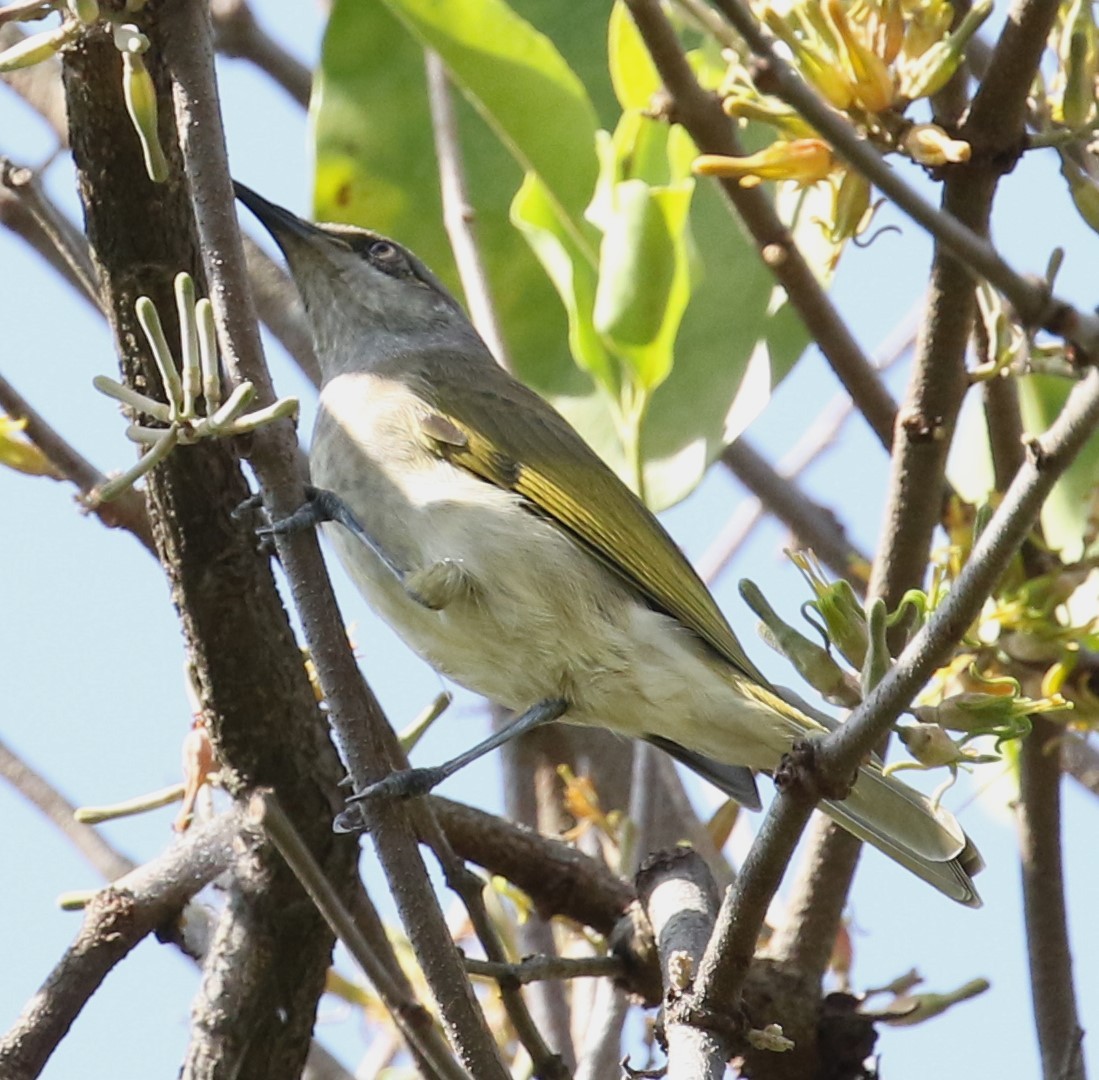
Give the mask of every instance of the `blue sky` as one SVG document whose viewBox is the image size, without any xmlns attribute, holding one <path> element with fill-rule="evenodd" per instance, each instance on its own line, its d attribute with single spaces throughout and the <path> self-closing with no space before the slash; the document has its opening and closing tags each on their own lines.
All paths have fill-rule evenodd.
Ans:
<svg viewBox="0 0 1099 1080">
<path fill-rule="evenodd" d="M 65 487 L 0 471 L 4 526 L 0 531 L 0 647 L 6 686 L 0 736 L 77 803 L 109 803 L 177 780 L 180 744 L 189 724 L 180 634 L 161 570 L 130 538 L 79 515 Z M 1007 810 L 991 798 L 968 802 L 963 818 L 990 865 L 979 881 L 986 907 L 975 913 L 952 906 L 873 853 L 867 855 L 852 898 L 858 986 L 882 984 L 917 965 L 931 989 L 948 990 L 979 975 L 992 980 L 990 993 L 921 1028 L 885 1033 L 879 1045 L 889 1078 L 918 1080 L 932 1067 L 940 1075 L 1034 1075 L 1037 1063 L 1025 967 L 1015 838 Z M 113 405 L 91 390 L 92 375 L 117 371 L 110 338 L 88 306 L 76 301 L 37 258 L 5 232 L 0 232 L 0 298 L 5 340 L 0 371 L 102 470 L 124 468 L 132 457 Z M 111 974 L 43 1073 L 47 1080 L 121 1080 L 174 1075 L 186 1045 L 189 1004 L 197 986 L 196 971 L 172 951 L 149 940 Z M 5 786 L 0 786 L 1 849 L 10 872 L 0 898 L 4 979 L 0 980 L 0 1025 L 5 1029 L 72 939 L 79 917 L 56 909 L 59 892 L 97 885 L 94 875 L 51 826 Z M 310 180 L 306 122 L 299 109 L 241 62 L 222 63 L 222 91 L 233 173 L 268 197 L 307 215 Z M 1069 248 L 1061 283 L 1070 298 L 1092 307 L 1099 246 L 1068 205 L 1048 157 L 1027 161 L 1003 183 L 994 236 L 1001 249 L 1018 268 L 1040 273 L 1053 245 Z M 930 246 L 915 227 L 887 214 L 903 231 L 845 256 L 834 297 L 865 347 L 872 350 L 907 313 L 926 278 Z M 365 672 L 397 725 L 404 725 L 443 684 L 372 616 L 333 563 L 346 620 L 355 625 Z M 1066 782 L 1066 853 L 1081 1016 L 1099 1016 L 1095 925 L 1088 912 L 1099 885 L 1094 849 L 1097 802 Z M 838 449 L 812 468 L 805 481 L 816 495 L 839 506 L 856 541 L 873 552 L 887 461 L 857 420 Z M 791 621 L 805 596 L 797 572 L 781 557 L 782 529 L 764 525 L 714 591 L 754 659 L 782 681 L 790 678 L 752 632 L 753 619 L 736 596 L 736 578 L 749 574 Z M 758 447 L 777 455 L 792 443 L 837 388 L 819 356 L 811 351 L 749 434 Z M 693 558 L 704 551 L 744 492 L 717 469 L 697 494 L 664 517 L 670 530 Z M 54 148 L 42 125 L 8 92 L 0 95 L 0 151 L 25 164 L 41 164 Z M 314 63 L 323 26 L 314 5 L 254 4 L 264 23 L 307 63 Z M 434 762 L 465 745 L 486 726 L 474 698 L 463 694 L 416 752 L 419 763 Z M 135 859 L 149 858 L 171 841 L 171 809 L 104 828 L 107 836 Z M 323 1003 L 319 1034 L 350 1064 L 361 1050 L 361 1026 L 338 1003 Z M 490 757 L 448 783 L 445 793 L 492 809 L 500 806 L 495 761 Z M 303 437 L 312 424 L 311 392 L 283 356 L 270 351 L 278 390 L 303 397 Z M 76 205 L 68 166 L 61 160 L 48 173 L 50 192 L 74 214 Z M 363 858 L 372 890 L 380 897 L 384 889 L 369 852 Z M 699 784 L 692 789 L 708 805 L 715 796 Z"/>
</svg>

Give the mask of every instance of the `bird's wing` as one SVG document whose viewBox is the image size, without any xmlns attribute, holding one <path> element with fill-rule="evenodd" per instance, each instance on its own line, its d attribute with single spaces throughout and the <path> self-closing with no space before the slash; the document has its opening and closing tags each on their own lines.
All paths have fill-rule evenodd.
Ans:
<svg viewBox="0 0 1099 1080">
<path fill-rule="evenodd" d="M 669 614 L 700 637 L 752 682 L 769 685 L 750 661 L 705 585 L 657 519 L 583 440 L 543 399 L 520 383 L 494 380 L 491 388 L 473 388 L 461 410 L 439 408 L 424 424 L 425 441 L 442 457 L 493 484 L 521 495 L 534 509 L 564 527 L 609 568 L 642 594 L 655 608 Z M 523 447 L 520 453 L 510 432 L 517 417 L 523 417 Z M 510 412 L 510 423 L 502 422 Z"/>
</svg>

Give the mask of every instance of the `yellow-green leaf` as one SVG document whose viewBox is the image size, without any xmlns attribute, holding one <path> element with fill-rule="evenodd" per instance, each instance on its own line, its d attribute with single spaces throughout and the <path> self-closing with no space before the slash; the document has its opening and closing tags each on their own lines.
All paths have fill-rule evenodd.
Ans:
<svg viewBox="0 0 1099 1080">
<path fill-rule="evenodd" d="M 0 464 L 29 475 L 46 476 L 56 479 L 60 479 L 58 472 L 38 447 L 26 440 L 22 433 L 27 421 L 15 419 L 0 413 Z"/>
</svg>

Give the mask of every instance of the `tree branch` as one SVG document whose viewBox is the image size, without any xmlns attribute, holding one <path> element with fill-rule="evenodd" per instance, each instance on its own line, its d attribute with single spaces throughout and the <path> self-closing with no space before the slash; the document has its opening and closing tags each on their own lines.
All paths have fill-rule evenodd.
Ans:
<svg viewBox="0 0 1099 1080">
<path fill-rule="evenodd" d="M 25 434 L 42 452 L 62 477 L 71 482 L 85 495 L 106 482 L 107 478 L 89 462 L 41 417 L 4 377 L 0 375 L 0 407 L 9 415 L 26 421 Z M 151 528 L 143 499 L 139 493 L 131 489 L 109 503 L 99 503 L 91 510 L 103 524 L 111 528 L 121 528 L 131 533 L 151 554 L 155 554 Z"/>
<path fill-rule="evenodd" d="M 519 963 L 502 963 L 466 958 L 465 962 L 467 970 L 471 975 L 489 978 L 501 983 L 510 982 L 521 984 L 549 980 L 567 980 L 581 978 L 619 978 L 625 974 L 624 962 L 617 956 L 560 957 L 556 956 L 534 955 L 524 957 Z"/>
<path fill-rule="evenodd" d="M 688 991 L 711 936 L 719 901 L 716 886 L 703 859 L 689 848 L 676 848 L 654 854 L 641 865 L 635 880 L 638 895 L 651 923 L 657 947 L 664 990 L 664 1024 L 669 1077 L 721 1080 L 729 1054 L 725 1042 L 714 1034 L 712 1018 L 700 1018 L 694 1013 Z"/>
<path fill-rule="evenodd" d="M 1061 414 L 1046 434 L 1031 443 L 1028 458 L 974 548 L 970 559 L 947 597 L 899 658 L 896 664 L 847 722 L 820 741 L 815 758 L 827 786 L 850 776 L 968 628 L 1035 520 L 1047 494 L 1099 422 L 1099 371 L 1089 370 L 1070 396 Z M 767 908 L 816 801 L 802 785 L 785 786 L 773 803 L 733 889 L 728 891 L 695 987 L 701 1004 L 708 1009 L 739 999 Z"/>
<path fill-rule="evenodd" d="M 1046 433 L 1028 442 L 1026 459 L 1005 494 L 1004 499 L 973 548 L 969 559 L 947 596 L 888 673 L 847 722 L 825 740 L 822 749 L 826 774 L 836 779 L 868 753 L 966 631 L 1031 529 L 1049 492 L 1099 423 L 1099 372 L 1089 369 L 1072 391 L 1062 411 Z"/>
<path fill-rule="evenodd" d="M 43 777 L 34 770 L 5 744 L 0 741 L 0 774 L 25 798 L 44 814 L 48 820 L 58 828 L 102 877 L 109 881 L 119 878 L 135 869 L 135 864 L 117 851 L 93 827 L 77 822 L 74 816 L 76 808 Z"/>
<path fill-rule="evenodd" d="M 834 445 L 839 433 L 856 408 L 846 391 L 840 391 L 826 406 L 797 441 L 778 462 L 776 468 L 780 475 L 792 480 L 799 476 L 815 461 Z M 766 513 L 765 507 L 758 497 L 740 501 L 717 537 L 698 561 L 697 568 L 704 581 L 711 585 L 727 568 L 742 545 Z M 898 362 L 910 349 L 915 339 L 915 313 L 911 313 L 891 333 L 875 353 L 874 366 L 880 372 L 886 371 Z M 851 583 L 861 592 L 863 583 L 857 579 Z"/>
<path fill-rule="evenodd" d="M 212 0 L 210 8 L 216 48 L 227 56 L 241 58 L 253 64 L 289 95 L 292 100 L 304 109 L 308 108 L 313 78 L 311 70 L 290 54 L 260 26 L 246 0 Z"/>
<path fill-rule="evenodd" d="M 471 321 L 500 365 L 511 372 L 512 366 L 504 335 L 491 294 L 490 283 L 477 246 L 474 225 L 474 212 L 467 188 L 457 121 L 447 72 L 439 55 L 432 50 L 425 50 L 425 65 L 436 156 L 438 161 L 444 224 L 448 235 L 468 307 Z"/>
<path fill-rule="evenodd" d="M 229 517 L 248 493 L 233 446 L 210 442 L 172 455 L 150 474 L 146 483 L 153 531 L 179 615 L 208 725 L 233 791 L 255 784 L 272 784 L 333 881 L 353 880 L 356 846 L 330 833 L 340 766 L 325 729 L 269 565 L 256 557 L 253 538 Z M 155 186 L 149 179 L 124 101 L 119 52 L 105 30 L 90 31 L 64 51 L 63 61 L 74 156 L 91 246 L 126 379 L 159 386 L 133 309 L 137 296 L 149 295 L 164 319 L 169 337 L 177 331 L 172 280 L 182 269 L 190 272 L 202 290 L 197 238 L 171 109 L 159 109 L 160 141 L 170 166 L 167 181 Z M 331 934 L 275 851 L 266 847 L 251 853 L 237 876 L 233 902 L 208 955 L 202 993 L 227 992 L 220 1010 L 207 1010 L 193 1044 L 189 1071 L 270 1080 L 300 1075 L 332 947 Z M 141 23 L 152 44 L 145 60 L 160 102 L 169 100 L 168 73 L 164 62 L 176 43 L 164 24 L 183 4 L 146 8 Z M 280 987 L 279 1007 L 273 1009 L 269 989 Z M 200 159 L 193 168 L 204 171 L 208 159 Z"/>
<path fill-rule="evenodd" d="M 444 1080 L 464 1080 L 467 1076 L 439 1035 L 429 1014 L 410 992 L 407 982 L 401 985 L 392 973 L 397 960 L 388 946 L 385 960 L 367 938 L 338 893 L 331 885 L 291 822 L 270 793 L 257 793 L 249 806 L 249 821 L 267 832 L 333 931 L 354 958 L 379 995 L 407 1043 Z M 363 900 L 372 909 L 364 892 Z"/>
<path fill-rule="evenodd" d="M 1024 910 L 1034 1012 L 1044 1080 L 1084 1080 L 1085 1070 L 1082 1048 L 1083 1032 L 1079 1020 L 1072 974 L 1072 959 L 1068 933 L 1061 845 L 1060 748 L 1063 733 L 1061 725 L 1042 716 L 1032 716 L 1032 730 L 1020 745 L 1020 790 L 1017 812 L 1019 826 Z"/>
<path fill-rule="evenodd" d="M 8 1080 L 31 1080 L 39 1075 L 51 1054 L 112 968 L 150 932 L 176 937 L 180 929 L 172 925 L 187 901 L 233 863 L 241 836 L 242 816 L 237 808 L 192 831 L 165 853 L 100 890 L 86 907 L 82 927 L 68 950 L 9 1032 L 0 1039 L 0 1073 Z"/>
<path fill-rule="evenodd" d="M 792 481 L 782 475 L 742 437 L 722 451 L 721 460 L 730 470 L 760 501 L 763 506 L 789 528 L 799 543 L 812 549 L 821 561 L 841 578 L 859 577 L 860 570 L 869 564 L 869 559 L 855 548 L 847 536 L 845 529 L 832 510 L 814 501 Z"/>
<path fill-rule="evenodd" d="M 45 194 L 36 175 L 30 169 L 16 164 L 4 157 L 0 157 L 0 181 L 5 189 L 18 199 L 24 212 L 35 224 L 35 245 L 51 263 L 63 265 L 62 273 L 83 293 L 85 299 L 99 309 L 100 303 L 97 279 L 85 239 Z"/>
<path fill-rule="evenodd" d="M 419 832 L 436 855 L 448 887 L 458 895 L 467 911 L 473 930 L 489 961 L 496 963 L 507 963 L 508 957 L 498 932 L 490 919 L 483 895 L 485 882 L 468 868 L 456 853 L 445 832 L 429 807 L 418 807 L 414 813 L 423 819 Z M 520 1043 L 529 1054 L 534 1075 L 545 1080 L 569 1080 L 571 1073 L 562 1056 L 551 1049 L 534 1021 L 518 986 L 506 981 L 499 984 L 499 990 L 505 1010 Z"/>
<path fill-rule="evenodd" d="M 455 851 L 462 857 L 514 883 L 531 897 L 536 909 L 543 917 L 564 916 L 608 936 L 637 896 L 630 884 L 610 872 L 604 865 L 570 845 L 541 835 L 528 828 L 512 824 L 485 812 L 438 796 L 430 796 L 425 801 L 431 806 Z"/>
<path fill-rule="evenodd" d="M 209 25 L 201 3 L 191 0 L 170 5 L 161 15 L 169 23 L 175 104 L 204 253 L 219 255 L 208 264 L 210 294 L 227 367 L 237 379 L 252 379 L 262 400 L 274 400 L 263 358 L 233 205 L 214 77 Z M 475 999 L 437 903 L 402 805 L 379 806 L 371 822 L 372 835 L 407 931 L 436 1000 L 448 1032 L 467 1069 L 478 1078 L 504 1078 L 505 1073 L 493 1039 Z M 388 757 L 385 718 L 355 665 L 322 562 L 316 537 L 308 533 L 278 538 L 278 550 L 351 775 L 357 791 L 383 775 Z M 286 424 L 257 432 L 250 459 L 275 517 L 286 517 L 303 502 L 302 483 L 294 468 L 297 446 Z"/>
</svg>

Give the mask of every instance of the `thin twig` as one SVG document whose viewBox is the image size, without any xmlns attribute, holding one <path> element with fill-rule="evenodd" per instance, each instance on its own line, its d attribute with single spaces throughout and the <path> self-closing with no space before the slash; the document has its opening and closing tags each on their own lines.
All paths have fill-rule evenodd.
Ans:
<svg viewBox="0 0 1099 1080">
<path fill-rule="evenodd" d="M 0 223 L 23 241 L 44 260 L 73 288 L 79 297 L 101 313 L 97 303 L 88 296 L 80 278 L 72 271 L 69 260 L 59 252 L 52 238 L 43 228 L 40 220 L 17 194 L 5 186 L 0 186 Z"/>
<path fill-rule="evenodd" d="M 392 978 L 390 969 L 366 939 L 353 917 L 271 793 L 257 793 L 252 799 L 249 808 L 249 821 L 265 829 L 335 934 L 349 951 L 372 984 L 407 1042 L 419 1051 L 439 1077 L 458 1080 L 468 1077 L 439 1035 L 427 1010 Z"/>
<path fill-rule="evenodd" d="M 251 379 L 262 402 L 275 400 L 265 365 L 235 215 L 214 77 L 210 25 L 201 3 L 172 4 L 162 12 L 172 47 L 173 97 L 185 161 L 206 163 L 189 175 L 203 252 L 207 255 L 208 284 L 226 365 L 237 380 Z M 494 1040 L 473 994 L 434 894 L 402 805 L 386 804 L 372 816 L 372 837 L 394 892 L 401 917 L 440 1010 L 446 1028 L 467 1069 L 479 1078 L 504 1080 L 506 1074 Z M 388 725 L 379 706 L 361 677 L 348 644 L 315 535 L 279 536 L 278 551 L 344 754 L 357 791 L 385 775 Z M 256 434 L 250 459 L 274 514 L 287 517 L 303 500 L 301 481 L 295 472 L 296 442 L 288 425 L 271 426 Z"/>
<path fill-rule="evenodd" d="M 466 969 L 471 975 L 494 979 L 499 982 L 511 982 L 522 984 L 546 980 L 565 980 L 581 978 L 621 978 L 625 972 L 624 964 L 620 957 L 612 956 L 561 957 L 557 956 L 527 956 L 517 963 L 504 963 L 485 961 L 467 957 L 465 961 Z"/>
<path fill-rule="evenodd" d="M 1099 318 L 1052 297 L 1045 283 L 1016 273 L 987 240 L 948 211 L 936 209 L 900 176 L 877 150 L 844 116 L 829 106 L 772 47 L 772 41 L 743 0 L 713 0 L 766 68 L 766 89 L 796 109 L 845 160 L 960 260 L 973 273 L 984 277 L 1012 301 L 1025 325 L 1044 328 L 1077 344 L 1088 355 L 1099 354 Z M 1020 85 L 1025 93 L 1047 36 L 1049 1 L 1019 0 L 1005 24 L 1014 30 L 1009 38 L 1002 38 L 988 70 L 1002 73 L 993 86 L 979 92 L 960 136 L 968 140 L 970 130 L 981 131 L 997 115 L 995 132 L 1022 133 L 1022 115 L 1012 128 Z M 991 147 L 978 141 L 981 151 Z M 630 0 L 633 8 L 640 0 Z"/>
<path fill-rule="evenodd" d="M 1020 839 L 1023 898 L 1033 1004 L 1044 1080 L 1084 1080 L 1085 1070 L 1082 1049 L 1082 1035 L 1073 983 L 1071 950 L 1069 945 L 1061 838 L 1060 759 L 1062 727 L 1044 716 L 1033 716 L 1031 731 L 1020 747 L 1020 787 L 1017 811 Z"/>
<path fill-rule="evenodd" d="M 751 233 L 766 264 L 785 291 L 812 337 L 884 447 L 891 446 L 896 405 L 780 220 L 762 189 L 740 187 L 736 181 L 722 180 L 722 189 Z M 669 117 L 686 128 L 700 152 L 739 157 L 743 152 L 730 121 L 716 97 L 701 88 L 671 25 L 657 0 L 627 0 L 627 4 L 671 98 Z"/>
<path fill-rule="evenodd" d="M 94 306 L 101 308 L 97 278 L 86 239 L 44 193 L 37 177 L 31 169 L 17 165 L 6 158 L 0 157 L 0 183 L 21 200 L 26 210 L 36 221 L 42 234 L 47 237 L 68 266 L 71 274 Z"/>
<path fill-rule="evenodd" d="M 742 436 L 722 452 L 721 460 L 730 470 L 760 501 L 763 506 L 789 528 L 800 544 L 808 547 L 839 577 L 856 578 L 864 574 L 870 559 L 853 545 L 847 536 L 846 531 L 832 510 L 814 501 L 792 481 L 785 477 L 751 446 Z"/>
<path fill-rule="evenodd" d="M 466 298 L 471 321 L 500 365 L 509 371 L 513 368 L 491 293 L 489 280 L 476 242 L 474 212 L 468 193 L 462 156 L 460 137 L 449 78 L 441 58 L 432 50 L 425 50 L 425 65 L 436 155 L 438 162 L 444 222 Z"/>
<path fill-rule="evenodd" d="M 575 734 L 562 725 L 551 725 L 505 744 L 501 753 L 505 819 L 548 836 L 560 835 L 567 826 L 559 793 L 561 784 L 557 771 L 560 762 L 571 761 Z M 532 1014 L 550 1044 L 556 1047 L 571 1070 L 577 1067 L 572 1018 L 583 1007 L 579 1000 L 590 988 L 580 987 L 580 993 L 560 982 L 540 982 L 529 988 L 527 994 Z M 532 911 L 515 930 L 522 955 L 557 955 L 559 935 L 550 921 L 539 911 Z M 491 723 L 495 729 L 510 720 L 510 711 L 490 704 Z"/>
<path fill-rule="evenodd" d="M 531 897 L 536 909 L 546 917 L 565 916 L 608 936 L 636 897 L 631 885 L 610 872 L 603 864 L 564 842 L 545 837 L 528 828 L 512 824 L 486 812 L 437 796 L 430 796 L 425 801 L 432 807 L 450 842 L 459 855 L 514 883 Z"/>
<path fill-rule="evenodd" d="M 1024 434 L 1019 401 L 1017 380 L 1007 377 L 997 377 L 983 383 L 985 420 L 989 438 L 995 486 L 997 491 L 1005 490 L 1023 462 L 1025 454 Z"/>
<path fill-rule="evenodd" d="M 212 0 L 210 7 L 217 49 L 226 55 L 247 60 L 268 76 L 289 95 L 291 99 L 303 109 L 308 108 L 311 93 L 312 71 L 288 52 L 260 26 L 246 0 Z"/>
<path fill-rule="evenodd" d="M 0 1074 L 7 1080 L 29 1080 L 36 1077 L 77 1016 L 114 966 L 149 933 L 172 934 L 168 929 L 190 898 L 233 864 L 242 832 L 242 814 L 237 807 L 206 824 L 195 828 L 168 851 L 97 892 L 85 909 L 83 923 L 74 941 L 14 1025 L 0 1040 Z"/>
<path fill-rule="evenodd" d="M 1082 736 L 1071 735 L 1065 737 L 1062 755 L 1062 765 L 1066 773 L 1091 794 L 1099 796 L 1099 752 L 1094 745 Z"/>
<path fill-rule="evenodd" d="M 619 1075 L 619 1066 L 622 1055 L 621 1046 L 621 1035 L 630 1007 L 629 999 L 623 990 L 606 980 L 600 980 L 595 986 L 595 992 L 583 1027 L 575 1080 L 604 1080 L 608 1077 Z"/>
<path fill-rule="evenodd" d="M 448 886 L 462 900 L 475 934 L 490 962 L 508 963 L 507 951 L 489 915 L 483 894 L 485 882 L 469 868 L 456 852 L 440 822 L 429 807 L 420 806 L 416 812 L 422 837 L 436 855 Z M 506 981 L 498 984 L 501 999 L 517 1038 L 529 1055 L 534 1075 L 545 1080 L 570 1080 L 572 1074 L 562 1055 L 551 1049 L 535 1022 L 518 986 Z"/>
<path fill-rule="evenodd" d="M 77 822 L 74 817 L 76 807 L 6 745 L 0 741 L 0 775 L 52 822 L 102 877 L 109 881 L 120 878 L 134 869 L 136 865 L 110 845 L 95 828 Z"/>
<path fill-rule="evenodd" d="M 4 377 L 0 374 L 0 408 L 9 415 L 26 421 L 24 433 L 42 452 L 62 477 L 71 482 L 85 495 L 106 482 L 107 478 L 89 462 L 41 417 Z M 156 554 L 144 499 L 139 493 L 131 489 L 109 503 L 99 503 L 91 511 L 108 527 L 126 529 L 151 553 Z"/>
<path fill-rule="evenodd" d="M 784 454 L 775 467 L 780 476 L 793 481 L 826 452 L 835 446 L 839 433 L 856 408 L 850 395 L 842 390 L 821 411 L 794 445 Z M 709 547 L 698 560 L 697 568 L 704 581 L 711 587 L 726 569 L 767 512 L 761 500 L 754 497 L 741 500 Z M 916 314 L 912 312 L 904 318 L 881 345 L 874 358 L 874 366 L 881 374 L 890 369 L 906 355 L 914 343 Z M 855 588 L 861 591 L 861 581 L 854 581 Z"/>
</svg>

